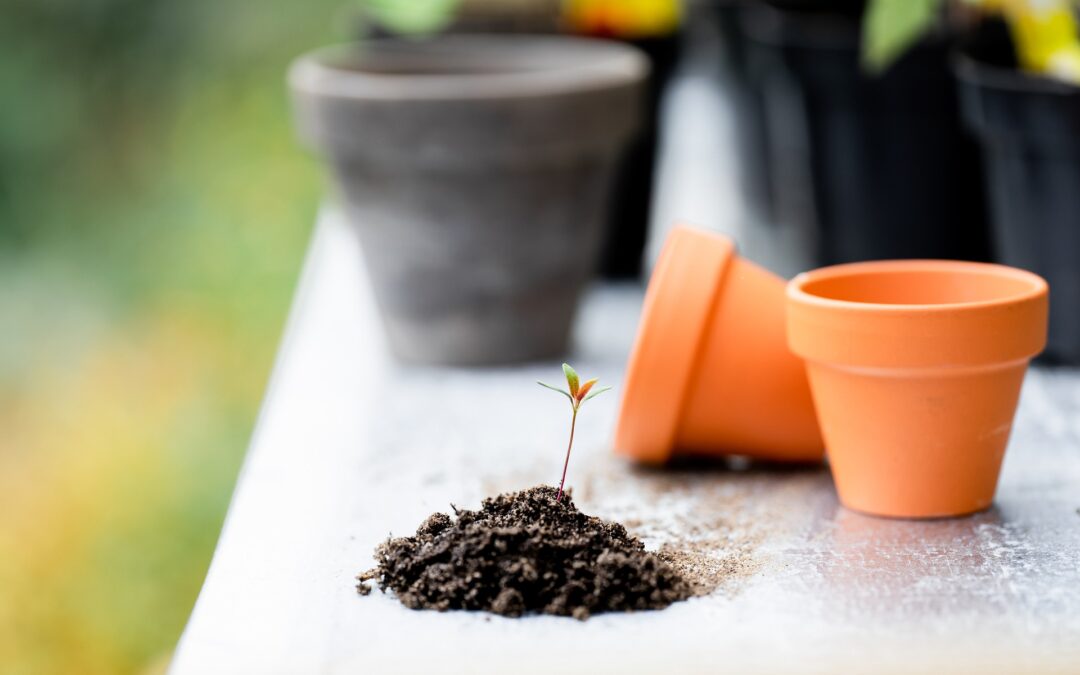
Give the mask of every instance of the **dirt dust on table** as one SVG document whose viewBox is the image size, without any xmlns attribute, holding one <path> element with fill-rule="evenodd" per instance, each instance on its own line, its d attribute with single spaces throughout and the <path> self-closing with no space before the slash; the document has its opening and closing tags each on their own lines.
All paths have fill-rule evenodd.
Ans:
<svg viewBox="0 0 1080 675">
<path fill-rule="evenodd" d="M 457 609 L 482 610 L 513 617 L 534 613 L 562 615 L 583 619 L 597 613 L 660 609 L 700 593 L 700 588 L 681 573 L 678 556 L 670 559 L 646 551 L 642 542 L 629 534 L 623 526 L 581 513 L 567 494 L 557 503 L 555 487 L 540 486 L 483 500 L 480 511 L 455 510 L 455 517 L 440 513 L 433 514 L 419 528 L 414 536 L 390 539 L 376 549 L 377 567 L 358 576 L 358 592 L 367 596 L 374 581 L 384 593 L 389 589 L 407 608 L 444 610 Z"/>
</svg>

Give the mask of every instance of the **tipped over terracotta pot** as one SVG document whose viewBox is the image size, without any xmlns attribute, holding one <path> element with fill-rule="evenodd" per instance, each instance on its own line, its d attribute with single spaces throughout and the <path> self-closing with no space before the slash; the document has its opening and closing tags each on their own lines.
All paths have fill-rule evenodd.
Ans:
<svg viewBox="0 0 1080 675">
<path fill-rule="evenodd" d="M 1042 350 L 1046 341 L 1048 294 L 1046 281 L 1031 273 L 999 265 L 949 261 L 915 260 L 871 262 L 834 266 L 799 275 L 788 286 L 788 338 L 792 351 L 804 358 L 839 497 L 844 506 L 873 515 L 913 518 L 956 516 L 984 510 L 991 505 L 1028 361 Z"/>
<path fill-rule="evenodd" d="M 676 454 L 739 455 L 774 461 L 820 461 L 824 450 L 803 365 L 788 349 L 785 339 L 784 280 L 739 257 L 728 237 L 680 226 L 669 236 L 649 283 L 635 345 L 629 361 L 615 441 L 616 451 L 643 462 L 660 464 Z"/>
</svg>

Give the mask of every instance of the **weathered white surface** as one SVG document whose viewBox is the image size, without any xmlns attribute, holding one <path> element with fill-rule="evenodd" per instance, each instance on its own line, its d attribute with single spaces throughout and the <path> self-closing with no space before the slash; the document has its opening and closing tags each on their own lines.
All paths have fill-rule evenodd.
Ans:
<svg viewBox="0 0 1080 675">
<path fill-rule="evenodd" d="M 404 368 L 388 361 L 354 239 L 332 215 L 320 224 L 264 408 L 209 575 L 172 665 L 176 675 L 227 673 L 559 673 L 878 672 L 1080 672 L 1080 373 L 1063 371 L 1030 373 L 994 510 L 969 519 L 922 523 L 870 519 L 839 509 L 827 472 L 693 467 L 659 473 L 637 470 L 608 453 L 623 370 L 640 308 L 641 289 L 635 286 L 597 288 L 582 313 L 573 363 L 617 389 L 591 402 L 581 418 L 569 476 L 578 505 L 588 512 L 619 519 L 654 547 L 669 541 L 708 557 L 737 552 L 753 575 L 736 575 L 715 594 L 653 613 L 595 617 L 584 623 L 550 616 L 513 620 L 479 614 L 413 612 L 387 596 L 357 597 L 352 576 L 371 565 L 372 548 L 388 534 L 409 534 L 430 511 L 475 506 L 488 493 L 558 480 L 565 440 L 565 401 L 531 382 L 559 379 L 558 363 L 523 368 L 473 370 Z M 683 220 L 737 234 L 741 220 L 725 103 L 716 97 L 706 53 L 671 91 L 650 258 L 671 222 Z"/>
<path fill-rule="evenodd" d="M 654 546 L 666 541 L 691 542 L 722 552 L 728 545 L 747 549 L 757 572 L 733 580 L 716 594 L 651 613 L 598 616 L 584 623 L 552 616 L 513 620 L 479 614 L 408 611 L 378 592 L 364 599 L 353 591 L 353 575 L 370 565 L 372 548 L 389 533 L 409 534 L 426 514 L 455 504 L 474 508 L 485 493 L 557 479 L 565 440 L 565 402 L 532 382 L 559 377 L 558 365 L 472 371 L 404 368 L 387 360 L 356 247 L 348 228 L 331 215 L 321 222 L 268 395 L 209 575 L 172 665 L 176 675 L 221 673 L 542 672 L 669 672 L 1080 672 L 1080 379 L 1075 372 L 1034 371 L 1029 376 L 994 510 L 969 519 L 919 523 L 870 519 L 839 509 L 827 472 L 711 469 L 653 472 L 635 470 L 607 452 L 622 374 L 641 299 L 639 287 L 599 288 L 590 297 L 572 360 L 583 373 L 616 385 L 616 395 L 597 398 L 583 414 L 569 476 L 583 510 L 622 519 Z"/>
</svg>

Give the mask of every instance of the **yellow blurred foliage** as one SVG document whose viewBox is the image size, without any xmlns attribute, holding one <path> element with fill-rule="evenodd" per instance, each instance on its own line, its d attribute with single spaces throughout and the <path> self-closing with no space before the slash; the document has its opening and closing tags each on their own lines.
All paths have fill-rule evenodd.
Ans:
<svg viewBox="0 0 1080 675">
<path fill-rule="evenodd" d="M 1069 0 L 980 0 L 981 7 L 1002 13 L 1007 18 L 1021 64 L 1026 70 L 1051 76 L 1068 82 L 1080 84 L 1080 35 L 1073 5 Z"/>
<path fill-rule="evenodd" d="M 624 38 L 639 38 L 669 35 L 676 30 L 681 20 L 682 9 L 680 0 L 564 0 L 564 16 L 568 25 L 576 32 L 590 34 L 607 34 Z"/>
<path fill-rule="evenodd" d="M 230 343 L 199 318 L 168 313 L 142 319 L 139 326 L 113 332 L 72 369 L 55 369 L 46 362 L 35 364 L 36 378 L 13 398 L 10 391 L 0 407 L 0 612 L 0 663 L 13 664 L 14 672 L 107 673 L 136 671 L 154 657 L 145 647 L 171 643 L 188 610 L 205 570 L 184 568 L 193 562 L 182 547 L 196 545 L 203 549 L 216 538 L 221 503 L 235 469 L 223 473 L 210 468 L 236 459 L 237 453 L 213 447 L 200 448 L 192 457 L 191 435 L 212 438 L 214 407 L 230 401 L 256 401 L 262 378 L 230 368 Z M 208 495 L 210 503 L 195 504 L 196 517 L 191 513 L 192 493 Z M 135 631 L 129 619 L 133 614 L 143 618 Z M 210 484 L 199 484 L 203 476 L 213 476 Z"/>
<path fill-rule="evenodd" d="M 321 189 L 314 163 L 294 141 L 284 75 L 291 58 L 314 45 L 342 40 L 350 25 L 334 26 L 340 1 L 272 2 L 253 12 L 249 4 L 206 0 L 179 3 L 102 0 L 91 3 L 18 3 L 0 19 L 0 86 L 35 94 L 13 98 L 0 115 L 0 675 L 162 673 L 203 581 L 258 406 Z"/>
</svg>

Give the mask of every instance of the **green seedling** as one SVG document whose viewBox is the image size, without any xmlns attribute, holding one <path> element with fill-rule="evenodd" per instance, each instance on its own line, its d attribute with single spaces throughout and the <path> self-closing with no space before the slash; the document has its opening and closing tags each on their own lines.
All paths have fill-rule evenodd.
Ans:
<svg viewBox="0 0 1080 675">
<path fill-rule="evenodd" d="M 542 386 L 565 395 L 569 400 L 572 411 L 572 415 L 569 440 L 561 478 L 557 495 L 557 502 L 561 501 L 573 442 L 577 415 L 583 403 L 612 388 L 604 387 L 594 388 L 599 379 L 594 378 L 582 383 L 576 371 L 568 364 L 564 363 L 562 366 L 568 386 L 569 391 L 541 382 L 537 382 Z"/>
</svg>

